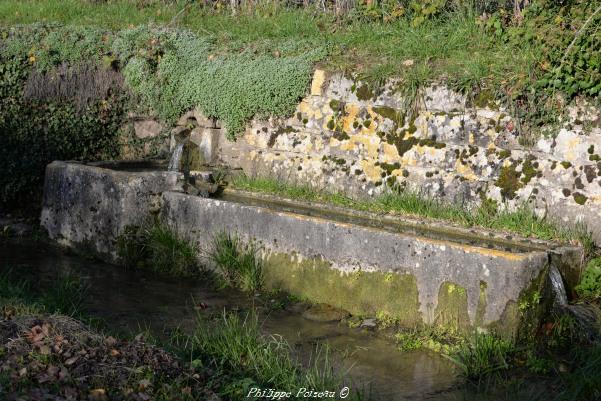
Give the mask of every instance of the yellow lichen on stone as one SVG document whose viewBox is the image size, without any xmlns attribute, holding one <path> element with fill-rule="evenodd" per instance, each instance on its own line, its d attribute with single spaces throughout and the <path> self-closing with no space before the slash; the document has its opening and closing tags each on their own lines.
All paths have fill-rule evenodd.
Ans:
<svg viewBox="0 0 601 401">
<path fill-rule="evenodd" d="M 365 160 L 361 160 L 360 163 L 361 167 L 365 174 L 368 179 L 372 182 L 377 182 L 381 180 L 381 174 L 383 170 L 372 161 Z"/>
<path fill-rule="evenodd" d="M 298 106 L 298 111 L 306 115 L 307 118 L 311 118 L 314 114 L 314 110 L 310 104 L 305 100 L 303 100 Z"/>
<path fill-rule="evenodd" d="M 366 150 L 369 157 L 375 159 L 378 157 L 379 150 L 381 139 L 377 136 L 368 136 L 360 134 L 356 134 L 351 136 L 349 140 L 345 142 L 341 145 L 340 149 L 346 151 L 353 151 L 358 149 L 357 144 L 362 144 Z"/>
<path fill-rule="evenodd" d="M 321 96 L 323 91 L 323 87 L 326 79 L 326 74 L 324 70 L 316 69 L 314 73 L 314 74 L 311 86 L 311 95 L 314 96 Z"/>
<path fill-rule="evenodd" d="M 383 162 L 387 163 L 391 163 L 398 162 L 400 158 L 400 156 L 396 147 L 396 146 L 383 142 L 382 145 L 382 154 Z"/>
<path fill-rule="evenodd" d="M 471 168 L 467 165 L 462 164 L 460 160 L 457 160 L 455 164 L 455 169 L 459 175 L 470 181 L 474 181 L 478 179 L 477 175 L 475 174 Z"/>
<path fill-rule="evenodd" d="M 566 146 L 568 150 L 565 154 L 566 159 L 569 161 L 573 161 L 577 160 L 578 152 L 576 152 L 578 146 L 581 142 L 580 138 L 576 137 L 569 139 Z"/>
<path fill-rule="evenodd" d="M 314 147 L 315 151 L 319 151 L 323 150 L 324 146 L 325 146 L 322 138 L 321 137 L 317 137 L 315 140 Z"/>
<path fill-rule="evenodd" d="M 346 104 L 345 107 L 345 115 L 343 118 L 343 131 L 347 133 L 352 133 L 354 130 L 353 125 L 356 120 L 357 116 L 359 112 L 359 107 L 354 104 Z"/>
<path fill-rule="evenodd" d="M 469 144 L 473 144 L 474 142 L 475 141 L 473 132 L 470 132 L 469 135 L 468 142 Z"/>
<path fill-rule="evenodd" d="M 329 146 L 332 147 L 336 147 L 340 146 L 340 142 L 341 143 L 337 138 L 331 137 L 329 142 Z"/>
<path fill-rule="evenodd" d="M 253 146 L 257 146 L 257 135 L 253 132 L 250 130 L 248 130 L 245 135 L 244 138 L 249 145 Z"/>
</svg>

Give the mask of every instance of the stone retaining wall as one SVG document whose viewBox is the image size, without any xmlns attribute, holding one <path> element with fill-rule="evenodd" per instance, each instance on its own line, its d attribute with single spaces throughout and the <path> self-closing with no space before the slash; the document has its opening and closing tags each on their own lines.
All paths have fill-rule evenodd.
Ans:
<svg viewBox="0 0 601 401">
<path fill-rule="evenodd" d="M 356 197 L 372 197 L 392 187 L 410 188 L 429 196 L 467 205 L 478 204 L 484 199 L 495 200 L 500 207 L 513 208 L 528 201 L 540 215 L 548 214 L 570 224 L 585 222 L 592 231 L 597 242 L 601 242 L 601 225 L 595 223 L 601 216 L 601 117 L 598 110 L 587 105 L 571 109 L 563 128 L 558 128 L 528 148 L 519 143 L 517 123 L 503 107 L 482 95 L 470 105 L 465 96 L 453 92 L 442 86 L 430 86 L 409 101 L 396 92 L 396 81 L 389 82 L 377 93 L 368 85 L 340 75 L 330 75 L 318 69 L 315 73 L 310 93 L 299 105 L 294 115 L 285 120 L 253 121 L 242 138 L 235 142 L 228 142 L 217 129 L 202 135 L 210 135 L 213 152 L 209 159 L 244 169 L 249 176 L 270 176 L 331 191 L 341 191 Z"/>
</svg>

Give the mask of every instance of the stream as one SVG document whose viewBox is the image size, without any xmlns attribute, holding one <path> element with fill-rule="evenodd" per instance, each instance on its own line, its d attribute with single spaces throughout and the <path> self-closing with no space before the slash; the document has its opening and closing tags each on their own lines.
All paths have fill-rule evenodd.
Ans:
<svg viewBox="0 0 601 401">
<path fill-rule="evenodd" d="M 199 281 L 173 278 L 147 271 L 123 268 L 73 254 L 44 243 L 22 240 L 0 242 L 0 269 L 14 268 L 26 277 L 34 277 L 41 290 L 60 274 L 74 274 L 88 287 L 84 310 L 91 317 L 101 319 L 111 330 L 125 334 L 133 334 L 148 330 L 157 337 L 169 335 L 176 328 L 189 332 L 198 321 L 197 313 L 219 313 L 224 310 L 251 310 L 258 299 L 233 290 L 217 290 Z M 336 322 L 322 323 L 305 319 L 299 311 L 297 305 L 293 304 L 283 309 L 255 306 L 264 332 L 273 335 L 281 335 L 302 358 L 313 353 L 317 343 L 328 345 L 334 367 L 345 374 L 355 386 L 369 389 L 374 400 L 409 400 L 424 399 L 431 400 L 454 399 L 461 381 L 452 363 L 435 353 L 424 350 L 400 352 L 394 343 L 365 329 L 355 328 Z M 205 304 L 207 309 L 194 308 L 201 303 Z"/>
</svg>

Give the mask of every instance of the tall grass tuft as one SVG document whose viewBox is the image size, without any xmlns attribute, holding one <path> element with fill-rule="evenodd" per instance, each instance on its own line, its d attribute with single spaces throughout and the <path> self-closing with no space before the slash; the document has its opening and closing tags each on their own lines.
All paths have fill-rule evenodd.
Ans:
<svg viewBox="0 0 601 401">
<path fill-rule="evenodd" d="M 33 288 L 31 279 L 24 279 L 17 274 L 14 269 L 10 268 L 0 272 L 0 307 L 2 307 L 2 315 L 8 316 L 37 314 L 42 313 L 58 313 L 71 316 L 81 316 L 88 288 L 81 280 L 72 274 L 66 273 L 58 275 L 47 288 L 42 290 Z"/>
<path fill-rule="evenodd" d="M 224 313 L 221 321 L 211 326 L 201 321 L 191 341 L 193 353 L 209 359 L 214 366 L 225 372 L 239 372 L 241 377 L 231 379 L 247 392 L 249 384 L 269 388 L 292 392 L 293 398 L 299 388 L 337 390 L 342 389 L 342 379 L 336 375 L 328 357 L 328 349 L 317 349 L 316 354 L 308 366 L 304 366 L 292 356 L 292 350 L 287 342 L 279 336 L 265 336 L 261 334 L 259 323 L 255 315 L 248 315 L 244 318 L 232 313 Z M 238 395 L 246 396 L 240 390 L 229 387 L 228 391 L 231 396 Z M 361 400 L 362 394 L 352 394 L 346 399 Z M 234 397 L 231 399 L 242 399 Z"/>
<path fill-rule="evenodd" d="M 467 379 L 479 382 L 484 378 L 496 372 L 510 368 L 509 359 L 515 350 L 510 342 L 497 338 L 493 335 L 476 333 L 472 341 L 464 343 L 460 349 L 452 356 L 446 356 L 462 369 L 464 375 Z"/>
<path fill-rule="evenodd" d="M 208 253 L 208 257 L 215 264 L 226 284 L 232 286 L 237 287 L 244 291 L 256 291 L 262 288 L 263 282 L 263 268 L 262 263 L 257 253 L 256 245 L 252 242 L 245 244 L 236 236 L 228 233 L 223 232 L 216 235 L 213 240 L 212 246 Z"/>
<path fill-rule="evenodd" d="M 200 273 L 201 269 L 197 260 L 197 247 L 193 244 L 173 231 L 170 227 L 163 223 L 157 221 L 139 226 L 127 226 L 117 240 L 118 254 L 125 265 L 131 267 L 146 267 L 156 271 L 163 272 L 179 276 L 190 276 Z"/>
</svg>

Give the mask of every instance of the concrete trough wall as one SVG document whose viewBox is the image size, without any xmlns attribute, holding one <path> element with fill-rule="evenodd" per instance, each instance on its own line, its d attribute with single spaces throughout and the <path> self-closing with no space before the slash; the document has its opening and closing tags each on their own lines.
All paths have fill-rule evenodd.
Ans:
<svg viewBox="0 0 601 401">
<path fill-rule="evenodd" d="M 408 325 L 444 323 L 467 327 L 496 328 L 510 336 L 515 335 L 520 318 L 517 306 L 521 297 L 527 296 L 526 290 L 543 291 L 543 282 L 537 279 L 547 272 L 548 258 L 547 252 L 537 251 L 515 253 L 397 233 L 377 229 L 231 202 L 196 197 L 174 192 L 163 193 L 162 217 L 183 235 L 205 248 L 217 232 L 236 232 L 246 240 L 254 240 L 260 243 L 266 265 L 267 280 L 287 290 L 361 314 L 383 313 L 402 320 Z M 329 269 L 334 275 L 323 272 L 325 268 Z M 361 286 L 362 280 L 366 282 L 368 289 Z"/>
<path fill-rule="evenodd" d="M 138 225 L 146 218 L 160 209 L 161 195 L 164 191 L 177 189 L 179 173 L 158 171 L 121 171 L 94 165 L 56 161 L 46 167 L 41 225 L 48 231 L 49 237 L 64 245 L 84 248 L 101 256 L 110 261 L 115 261 L 117 257 L 116 248 L 116 238 L 127 225 Z M 132 170 L 139 170 L 134 163 L 127 163 Z"/>
<path fill-rule="evenodd" d="M 557 260 L 566 265 L 575 249 L 545 248 L 543 242 L 521 243 L 512 251 L 486 242 L 468 243 L 448 233 L 458 229 L 434 226 L 440 237 L 431 237 L 397 229 L 385 229 L 348 220 L 312 216 L 308 213 L 285 211 L 263 204 L 261 198 L 255 203 L 197 197 L 181 193 L 178 173 L 155 171 L 122 171 L 118 169 L 64 162 L 53 162 L 47 167 L 44 200 L 41 222 L 51 238 L 65 245 L 91 251 L 110 261 L 117 260 L 116 241 L 126 226 L 140 224 L 153 214 L 159 214 L 164 221 L 182 235 L 199 244 L 201 249 L 208 249 L 215 234 L 222 232 L 236 233 L 245 240 L 258 242 L 264 263 L 266 283 L 269 287 L 282 289 L 315 302 L 324 302 L 347 310 L 355 315 L 389 317 L 408 327 L 414 327 L 421 324 L 450 325 L 457 328 L 493 330 L 508 338 L 515 338 L 524 323 L 534 328 L 551 299 L 547 291 L 547 273 L 550 262 Z"/>
</svg>

